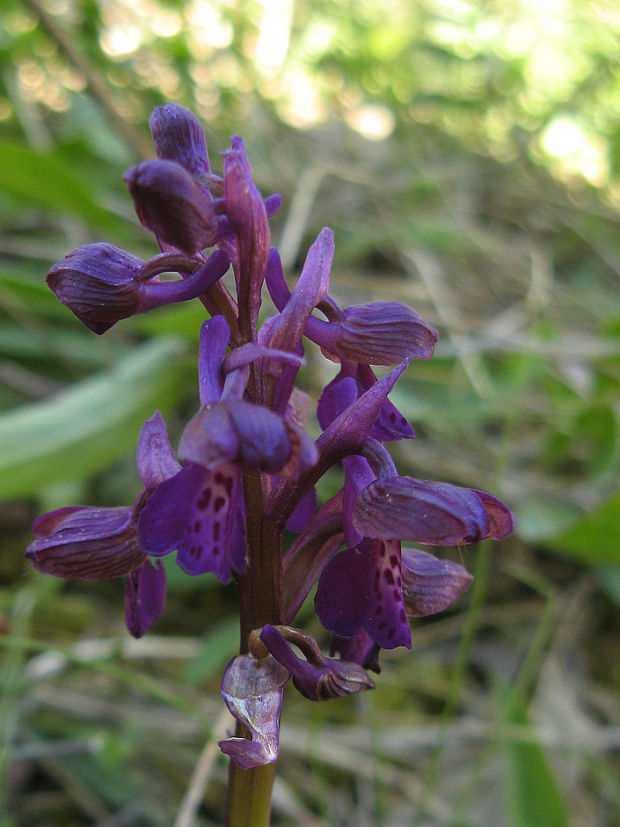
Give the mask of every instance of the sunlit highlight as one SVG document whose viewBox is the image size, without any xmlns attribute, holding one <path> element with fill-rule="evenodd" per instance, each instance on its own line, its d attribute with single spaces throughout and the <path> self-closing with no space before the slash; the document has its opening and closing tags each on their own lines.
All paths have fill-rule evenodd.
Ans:
<svg viewBox="0 0 620 827">
<path fill-rule="evenodd" d="M 283 64 L 287 54 L 289 44 L 292 13 L 292 0 L 264 0 L 264 13 L 256 50 L 256 58 L 264 67 L 277 68 Z"/>
<path fill-rule="evenodd" d="M 376 104 L 367 104 L 358 107 L 349 112 L 346 119 L 348 124 L 356 131 L 368 139 L 378 141 L 387 138 L 393 131 L 396 123 L 394 115 L 388 107 Z"/>
</svg>

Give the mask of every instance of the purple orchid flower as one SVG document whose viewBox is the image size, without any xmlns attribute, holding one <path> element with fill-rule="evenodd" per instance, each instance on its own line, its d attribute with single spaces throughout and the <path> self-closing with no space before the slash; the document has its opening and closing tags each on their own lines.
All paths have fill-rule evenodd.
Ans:
<svg viewBox="0 0 620 827">
<path fill-rule="evenodd" d="M 33 529 L 36 538 L 27 548 L 26 555 L 38 571 L 63 578 L 95 580 L 128 576 L 125 598 L 127 627 L 134 637 L 141 637 L 161 614 L 165 605 L 166 587 L 165 573 L 159 561 L 153 566 L 140 542 L 137 528 L 140 515 L 153 490 L 161 483 L 178 473 L 179 466 L 172 451 L 161 415 L 157 412 L 142 428 L 138 445 L 137 462 L 144 489 L 131 507 L 102 508 L 91 506 L 74 506 L 62 508 L 42 516 L 35 521 Z"/>
<path fill-rule="evenodd" d="M 173 302 L 199 297 L 211 317 L 201 327 L 198 363 L 200 407 L 183 429 L 176 460 L 159 413 L 145 423 L 139 439 L 137 462 L 144 489 L 131 507 L 70 506 L 43 516 L 32 526 L 36 537 L 25 553 L 39 571 L 59 576 L 92 579 L 126 576 L 126 623 L 132 634 L 139 638 L 163 612 L 166 579 L 160 558 L 176 550 L 178 566 L 191 576 L 211 572 L 224 583 L 239 577 L 242 652 L 226 666 L 220 692 L 238 724 L 236 734 L 219 745 L 243 771 L 268 765 L 278 758 L 279 721 L 284 687 L 289 678 L 307 699 L 322 700 L 373 688 L 365 669 L 379 672 L 380 648 L 412 647 L 408 617 L 419 618 L 445 610 L 473 580 L 461 565 L 400 544 L 406 540 L 429 546 L 456 545 L 506 537 L 515 527 L 508 506 L 484 491 L 400 476 L 384 444 L 416 436 L 410 424 L 387 397 L 411 360 L 431 358 L 438 337 L 435 329 L 404 304 L 386 301 L 341 308 L 328 292 L 335 237 L 324 227 L 311 246 L 294 290 L 288 289 L 277 250 L 270 248 L 269 217 L 280 207 L 280 196 L 261 198 L 242 139 L 233 136 L 231 148 L 223 152 L 223 177 L 211 172 L 204 133 L 194 114 L 171 102 L 154 110 L 150 122 L 157 158 L 131 167 L 124 177 L 141 223 L 154 235 L 163 252 L 145 262 L 108 243 L 81 246 L 49 270 L 48 285 L 87 327 L 100 335 L 122 319 Z M 306 432 L 308 397 L 295 387 L 306 339 L 314 343 L 341 369 L 320 395 L 316 414 L 322 432 L 315 443 Z M 315 609 L 339 658 L 326 657 L 308 633 L 289 626 L 316 584 Z M 314 486 L 337 463 L 344 468 L 343 488 L 321 506 Z M 259 789 L 258 774 L 248 786 L 232 766 L 231 807 L 245 792 Z M 278 311 L 258 327 L 264 282 Z M 281 542 L 286 528 L 298 535 L 283 555 Z M 396 366 L 379 380 L 371 365 Z M 230 264 L 235 277 L 229 289 L 221 280 Z M 177 281 L 159 280 L 167 271 L 181 275 Z"/>
</svg>

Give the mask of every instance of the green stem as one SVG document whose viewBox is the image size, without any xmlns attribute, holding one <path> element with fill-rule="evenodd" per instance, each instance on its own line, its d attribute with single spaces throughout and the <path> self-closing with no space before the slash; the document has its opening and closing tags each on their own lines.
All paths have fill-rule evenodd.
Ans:
<svg viewBox="0 0 620 827">
<path fill-rule="evenodd" d="M 230 762 L 226 827 L 269 827 L 270 816 L 271 793 L 275 774 L 276 764 L 245 770 Z"/>
<path fill-rule="evenodd" d="M 244 471 L 244 493 L 246 505 L 247 527 L 248 572 L 238 579 L 240 606 L 240 653 L 248 652 L 248 635 L 253 629 L 268 623 L 277 625 L 282 622 L 281 613 L 281 529 L 268 517 L 263 514 L 263 496 L 259 472 Z M 270 822 L 270 810 L 271 792 L 275 775 L 276 764 L 245 770 L 230 762 L 226 826 L 231 827 L 268 827 Z M 240 723 L 236 730 L 237 737 L 248 737 L 248 733 Z"/>
</svg>

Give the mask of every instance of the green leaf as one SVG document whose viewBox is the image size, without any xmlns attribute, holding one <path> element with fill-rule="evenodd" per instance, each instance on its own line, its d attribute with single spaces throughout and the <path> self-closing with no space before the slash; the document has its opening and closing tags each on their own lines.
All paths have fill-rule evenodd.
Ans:
<svg viewBox="0 0 620 827">
<path fill-rule="evenodd" d="M 507 764 L 506 789 L 506 810 L 509 824 L 513 827 L 565 827 L 568 823 L 568 815 L 545 754 L 541 747 L 534 742 L 525 743 L 507 739 L 505 745 Z M 511 717 L 510 723 L 527 726 L 529 722 L 524 711 L 519 711 Z"/>
<path fill-rule="evenodd" d="M 73 169 L 51 153 L 41 153 L 16 143 L 1 141 L 0 146 L 0 178 L 4 190 L 11 193 L 28 204 L 79 217 L 93 227 L 115 233 L 121 229 L 126 233 L 126 223 L 111 212 L 100 206 L 91 188 L 75 173 Z"/>
<path fill-rule="evenodd" d="M 620 533 L 620 489 L 614 495 L 587 514 L 571 524 L 566 532 L 557 537 L 544 540 L 543 545 L 576 558 L 586 563 L 601 565 L 620 563 L 620 544 L 618 540 Z"/>
<path fill-rule="evenodd" d="M 86 380 L 43 401 L 18 408 L 0 416 L 0 497 L 9 498 L 33 493 L 48 485 L 62 481 L 84 478 L 108 466 L 129 451 L 134 451 L 142 422 L 158 408 L 168 409 L 178 397 L 186 374 L 179 369 L 179 360 L 174 358 L 183 348 L 177 340 L 160 339 L 136 348 L 132 354 L 118 362 L 111 371 Z"/>
</svg>

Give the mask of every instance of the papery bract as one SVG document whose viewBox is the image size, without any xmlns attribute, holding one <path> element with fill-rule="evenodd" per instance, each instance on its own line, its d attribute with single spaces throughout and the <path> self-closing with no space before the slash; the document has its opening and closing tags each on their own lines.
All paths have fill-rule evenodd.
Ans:
<svg viewBox="0 0 620 827">
<path fill-rule="evenodd" d="M 277 760 L 279 748 L 279 721 L 284 687 L 289 678 L 289 671 L 270 656 L 259 660 L 249 655 L 241 655 L 232 659 L 227 666 L 222 679 L 221 692 L 224 700 L 232 715 L 249 731 L 251 739 L 232 737 L 219 742 L 220 749 L 238 765 L 244 769 L 270 764 Z"/>
</svg>

